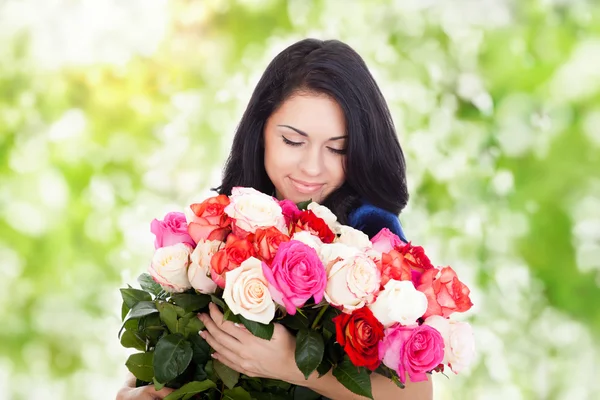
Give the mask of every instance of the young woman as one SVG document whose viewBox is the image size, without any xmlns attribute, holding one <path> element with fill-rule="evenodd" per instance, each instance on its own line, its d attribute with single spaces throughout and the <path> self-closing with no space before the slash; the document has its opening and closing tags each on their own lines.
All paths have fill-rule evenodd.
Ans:
<svg viewBox="0 0 600 400">
<path fill-rule="evenodd" d="M 356 227 L 372 237 L 385 226 L 403 238 L 403 233 L 397 216 L 408 201 L 404 158 L 387 105 L 377 85 L 360 56 L 346 44 L 333 40 L 325 41 L 306 39 L 294 44 L 283 51 L 271 62 L 260 80 L 238 127 L 218 193 L 229 194 L 234 186 L 251 187 L 282 199 L 298 202 L 310 199 L 331 208 L 341 223 Z M 207 328 L 201 334 L 215 351 L 215 358 L 237 371 L 250 376 L 277 379 L 307 387 L 331 399 L 363 399 L 344 388 L 330 372 L 321 378 L 314 374 L 307 381 L 296 366 L 294 359 L 295 339 L 283 326 L 277 324 L 271 341 L 257 338 L 243 328 L 226 321 L 216 307 L 212 307 L 210 313 L 199 316 Z M 373 373 L 372 384 L 374 399 L 432 399 L 432 385 L 430 380 L 416 383 L 408 382 L 405 389 L 399 389 L 387 378 Z M 133 399 L 140 400 L 161 399 L 169 393 L 170 388 L 155 392 L 153 387 L 133 388 L 135 380 L 130 379 L 117 396 L 118 400 Z"/>
</svg>

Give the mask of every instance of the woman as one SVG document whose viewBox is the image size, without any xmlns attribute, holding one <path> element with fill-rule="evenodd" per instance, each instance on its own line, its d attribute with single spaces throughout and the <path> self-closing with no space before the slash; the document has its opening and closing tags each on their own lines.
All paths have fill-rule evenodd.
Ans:
<svg viewBox="0 0 600 400">
<path fill-rule="evenodd" d="M 361 57 L 347 45 L 338 41 L 324 41 L 308 39 L 294 44 L 283 51 L 271 62 L 260 80 L 238 127 L 218 192 L 229 195 L 234 186 L 252 187 L 265 193 L 271 193 L 279 199 L 287 199 L 298 202 L 310 199 L 326 206 L 334 212 L 341 223 L 353 226 L 372 236 L 385 227 L 404 238 L 397 216 L 408 201 L 404 158 L 386 102 Z M 363 399 L 342 386 L 330 372 L 321 378 L 315 373 L 306 381 L 294 362 L 295 338 L 282 326 L 277 324 L 272 339 L 268 341 L 255 337 L 244 329 L 226 321 L 216 307 L 211 307 L 210 314 L 200 316 L 207 329 L 200 333 L 215 350 L 215 358 L 237 371 L 250 376 L 277 379 L 307 387 L 331 399 Z M 374 399 L 432 399 L 431 381 L 406 384 L 406 389 L 400 389 L 387 378 L 374 373 L 371 377 Z M 116 399 L 163 399 L 171 390 L 154 391 L 153 387 L 135 388 L 131 378 Z"/>
</svg>

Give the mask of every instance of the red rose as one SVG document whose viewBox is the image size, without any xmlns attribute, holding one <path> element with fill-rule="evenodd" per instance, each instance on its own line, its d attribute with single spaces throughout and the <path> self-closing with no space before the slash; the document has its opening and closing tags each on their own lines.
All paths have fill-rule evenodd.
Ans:
<svg viewBox="0 0 600 400">
<path fill-rule="evenodd" d="M 275 227 L 270 227 L 266 229 L 257 229 L 255 233 L 247 239 L 252 239 L 255 251 L 266 263 L 270 263 L 282 242 L 287 242 L 291 239 Z"/>
<path fill-rule="evenodd" d="M 248 239 L 240 239 L 231 234 L 227 237 L 227 241 L 225 247 L 214 254 L 211 260 L 211 278 L 219 287 L 224 288 L 225 286 L 225 274 L 230 271 L 240 266 L 241 263 L 247 259 L 256 255 L 254 249 L 253 245 Z"/>
<path fill-rule="evenodd" d="M 423 247 L 419 246 L 413 246 L 410 242 L 395 247 L 395 250 L 404 255 L 404 261 L 402 262 L 409 265 L 411 272 L 411 278 L 416 288 L 420 282 L 421 276 L 423 272 L 434 268 L 424 251 Z"/>
<path fill-rule="evenodd" d="M 440 270 L 436 269 L 429 269 L 422 274 L 420 284 L 417 289 L 426 295 L 428 302 L 428 307 L 426 312 L 422 318 L 425 319 L 432 315 L 438 315 L 446 318 L 454 312 L 464 312 L 470 309 L 472 305 L 469 295 L 470 291 L 468 287 L 459 280 L 454 270 L 450 267 L 445 267 Z"/>
<path fill-rule="evenodd" d="M 409 262 L 403 254 L 396 250 L 392 250 L 388 253 L 383 253 L 380 260 L 377 265 L 381 273 L 381 282 L 380 284 L 382 289 L 389 280 L 411 280 L 411 271 Z"/>
<path fill-rule="evenodd" d="M 193 219 L 188 226 L 188 232 L 196 243 L 202 240 L 224 240 L 231 230 L 231 220 L 228 215 L 224 213 L 224 209 L 230 202 L 229 198 L 225 195 L 219 195 L 210 198 L 201 203 L 193 203 L 190 207 L 194 215 Z"/>
<path fill-rule="evenodd" d="M 373 371 L 380 365 L 379 352 L 378 347 L 380 342 L 384 337 L 384 327 L 375 317 L 368 307 L 363 307 L 350 314 L 343 313 L 333 319 L 336 327 L 336 340 L 342 346 L 354 365 L 359 366 L 363 366 Z"/>
<path fill-rule="evenodd" d="M 316 215 L 310 210 L 303 210 L 296 221 L 292 226 L 290 234 L 291 236 L 293 232 L 306 231 L 319 237 L 323 243 L 332 243 L 335 238 L 335 235 L 324 220 Z"/>
</svg>

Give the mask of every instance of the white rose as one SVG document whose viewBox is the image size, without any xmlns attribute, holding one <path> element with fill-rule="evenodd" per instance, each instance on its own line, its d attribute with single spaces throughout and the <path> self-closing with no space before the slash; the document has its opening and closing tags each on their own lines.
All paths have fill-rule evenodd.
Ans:
<svg viewBox="0 0 600 400">
<path fill-rule="evenodd" d="M 354 247 L 361 249 L 367 249 L 372 247 L 372 243 L 367 235 L 361 231 L 353 228 L 349 226 L 342 225 L 340 228 L 340 232 L 341 236 L 337 239 L 337 243 L 342 243 Z"/>
<path fill-rule="evenodd" d="M 296 240 L 301 242 L 313 248 L 319 253 L 321 247 L 323 243 L 319 237 L 314 235 L 307 231 L 300 231 L 292 234 L 291 240 Z"/>
<path fill-rule="evenodd" d="M 332 231 L 337 234 L 341 226 L 341 224 L 337 220 L 337 216 L 326 207 L 319 204 L 315 202 L 311 202 L 307 207 L 307 209 L 312 211 L 316 216 L 324 220 L 325 222 Z"/>
<path fill-rule="evenodd" d="M 287 228 L 281 207 L 274 198 L 251 188 L 234 187 L 230 199 L 230 204 L 224 208 L 224 212 L 229 216 L 235 220 L 236 227 L 249 233 L 253 233 L 259 228 L 264 228 L 274 226 L 282 232 L 287 234 Z"/>
<path fill-rule="evenodd" d="M 468 368 L 475 356 L 475 350 L 474 337 L 471 326 L 468 323 L 449 320 L 438 315 L 434 315 L 427 318 L 424 323 L 434 328 L 440 332 L 444 340 L 444 357 L 443 364 L 448 364 L 454 373 L 458 373 Z"/>
<path fill-rule="evenodd" d="M 256 258 L 251 257 L 243 261 L 239 267 L 226 273 L 223 299 L 234 314 L 239 314 L 249 320 L 265 324 L 271 323 L 275 315 L 275 304 L 272 299 L 268 288 L 266 279 L 263 274 L 262 266 L 262 262 Z"/>
<path fill-rule="evenodd" d="M 418 318 L 422 317 L 425 313 L 427 309 L 427 297 L 421 292 L 416 290 L 412 281 L 404 281 L 390 280 L 386 284 L 374 304 L 369 306 L 374 315 L 386 328 L 397 322 L 406 326 L 415 325 Z"/>
<path fill-rule="evenodd" d="M 223 242 L 216 240 L 201 240 L 197 245 L 190 258 L 191 262 L 188 271 L 188 278 L 192 287 L 201 293 L 207 294 L 211 294 L 216 291 L 217 285 L 210 277 L 211 266 L 210 265 L 212 257 L 219 249 Z"/>
<path fill-rule="evenodd" d="M 155 251 L 149 270 L 149 272 L 153 279 L 163 287 L 163 289 L 169 292 L 182 292 L 192 287 L 188 278 L 188 267 L 190 263 L 190 255 L 192 251 L 192 247 L 184 243 L 179 243 L 174 245 L 160 248 Z"/>
<path fill-rule="evenodd" d="M 330 267 L 332 262 L 339 258 L 344 259 L 348 259 L 360 253 L 359 249 L 340 243 L 332 243 L 328 244 L 324 244 L 320 247 L 319 256 L 323 263 L 326 267 Z"/>
<path fill-rule="evenodd" d="M 331 305 L 343 307 L 344 312 L 349 313 L 373 301 L 380 284 L 380 273 L 375 263 L 368 257 L 364 254 L 358 253 L 346 259 L 342 258 L 330 265 L 328 271 L 328 280 L 324 295 L 326 299 Z"/>
</svg>

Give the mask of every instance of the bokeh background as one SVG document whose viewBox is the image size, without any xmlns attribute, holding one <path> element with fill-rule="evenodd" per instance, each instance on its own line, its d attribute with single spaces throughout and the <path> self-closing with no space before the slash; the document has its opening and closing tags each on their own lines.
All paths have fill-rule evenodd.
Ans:
<svg viewBox="0 0 600 400">
<path fill-rule="evenodd" d="M 478 354 L 472 370 L 461 375 L 435 376 L 435 399 L 600 399 L 600 45 L 600 3 L 593 0 L 236 0 L 0 0 L 0 399 L 112 399 L 125 376 L 127 351 L 118 344 L 120 289 L 145 270 L 153 250 L 149 222 L 206 195 L 217 184 L 236 125 L 265 66 L 280 50 L 303 37 L 338 38 L 350 44 L 363 56 L 388 100 L 407 159 L 411 199 L 400 219 L 413 242 L 425 246 L 434 261 L 453 266 L 472 290 L 473 308 L 466 316 L 476 331 Z"/>
</svg>

